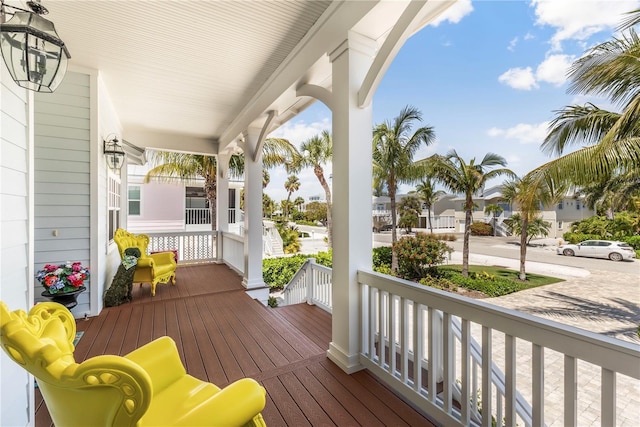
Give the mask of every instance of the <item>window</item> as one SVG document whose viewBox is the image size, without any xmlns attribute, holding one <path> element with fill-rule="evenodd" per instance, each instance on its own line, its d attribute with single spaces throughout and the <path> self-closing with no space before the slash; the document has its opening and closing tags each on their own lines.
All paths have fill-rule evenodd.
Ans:
<svg viewBox="0 0 640 427">
<path fill-rule="evenodd" d="M 119 177 L 113 174 L 109 173 L 108 178 L 108 201 L 107 205 L 108 209 L 108 238 L 111 242 L 114 236 L 115 230 L 120 227 L 121 191 L 121 182 Z"/>
<path fill-rule="evenodd" d="M 558 229 L 561 230 L 563 229 L 563 221 L 558 221 Z"/>
<path fill-rule="evenodd" d="M 558 211 L 559 210 L 562 210 L 564 207 L 564 201 L 560 201 L 557 206 Z"/>
<path fill-rule="evenodd" d="M 136 185 L 137 186 L 129 186 L 128 191 L 128 215 L 139 216 L 141 211 L 141 203 L 140 199 L 141 187 Z"/>
<path fill-rule="evenodd" d="M 576 201 L 576 210 L 580 210 L 581 209 L 581 205 L 580 201 Z"/>
</svg>

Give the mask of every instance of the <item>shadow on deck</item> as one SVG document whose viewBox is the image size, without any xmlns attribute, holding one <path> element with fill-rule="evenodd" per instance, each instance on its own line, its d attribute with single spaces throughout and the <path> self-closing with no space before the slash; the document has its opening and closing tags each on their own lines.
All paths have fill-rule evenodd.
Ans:
<svg viewBox="0 0 640 427">
<path fill-rule="evenodd" d="M 77 321 L 77 330 L 85 332 L 76 347 L 75 355 L 78 362 L 100 354 L 125 354 L 163 335 L 168 335 L 176 341 L 181 357 L 189 374 L 212 382 L 221 387 L 241 378 L 250 377 L 260 382 L 267 391 L 267 402 L 263 415 L 268 426 L 404 426 L 431 426 L 430 421 L 396 396 L 366 370 L 348 376 L 325 356 L 331 337 L 331 315 L 318 308 L 302 304 L 274 309 L 265 307 L 245 294 L 239 276 L 225 265 L 207 264 L 195 266 L 179 266 L 176 286 L 158 285 L 155 297 L 151 298 L 148 284 L 141 288 L 135 285 L 133 302 L 116 307 L 107 308 L 97 317 Z M 51 426 L 51 420 L 40 395 L 36 392 L 36 427 Z"/>
</svg>

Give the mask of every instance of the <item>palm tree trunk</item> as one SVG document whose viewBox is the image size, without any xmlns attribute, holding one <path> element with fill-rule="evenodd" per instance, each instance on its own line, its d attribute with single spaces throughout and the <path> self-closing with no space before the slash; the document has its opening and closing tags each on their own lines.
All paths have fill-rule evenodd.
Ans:
<svg viewBox="0 0 640 427">
<path fill-rule="evenodd" d="M 211 228 L 214 232 L 217 227 L 217 184 L 215 170 L 214 173 L 205 175 L 205 191 L 206 197 L 209 203 L 210 214 L 211 218 Z"/>
<path fill-rule="evenodd" d="M 393 272 L 398 271 L 398 261 L 396 251 L 393 247 L 397 239 L 396 228 L 397 215 L 396 214 L 396 200 L 395 198 L 396 194 L 395 187 L 388 185 L 388 191 L 390 199 L 391 216 L 392 224 L 392 261 L 391 268 Z"/>
<path fill-rule="evenodd" d="M 427 206 L 428 214 L 428 221 L 429 227 L 431 234 L 433 234 L 433 230 L 431 216 L 431 206 L 429 205 Z"/>
<path fill-rule="evenodd" d="M 528 217 L 527 215 L 523 215 L 521 236 L 520 241 L 520 264 L 519 277 L 522 281 L 526 280 L 526 273 L 525 268 L 527 245 L 527 237 Z"/>
<path fill-rule="evenodd" d="M 472 212 L 471 208 L 465 208 L 465 225 L 463 241 L 463 254 L 462 273 L 463 277 L 469 277 L 469 243 L 471 231 Z M 472 200 L 467 205 L 472 207 Z"/>
<path fill-rule="evenodd" d="M 325 192 L 327 213 L 327 237 L 328 247 L 332 249 L 332 204 L 331 191 L 325 178 L 323 172 L 322 168 L 317 165 L 314 167 L 314 171 L 321 185 Z"/>
</svg>

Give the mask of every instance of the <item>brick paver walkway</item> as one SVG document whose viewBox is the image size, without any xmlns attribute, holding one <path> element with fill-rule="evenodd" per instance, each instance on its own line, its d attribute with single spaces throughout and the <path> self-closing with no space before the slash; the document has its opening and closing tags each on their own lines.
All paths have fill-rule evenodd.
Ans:
<svg viewBox="0 0 640 427">
<path fill-rule="evenodd" d="M 501 297 L 484 300 L 490 303 L 520 311 L 637 344 L 640 350 L 640 340 L 637 333 L 640 322 L 640 275 L 617 273 L 606 271 L 592 271 L 589 276 L 568 278 L 567 281 L 532 289 Z M 600 368 L 579 360 L 578 367 L 578 426 L 600 426 Z M 545 422 L 550 426 L 563 426 L 563 357 L 555 352 L 545 350 Z M 618 374 L 617 379 L 617 426 L 640 426 L 640 382 Z M 520 342 L 517 349 L 518 365 L 517 386 L 525 398 L 530 399 L 531 381 L 531 345 Z M 494 349 L 503 349 L 504 337 L 494 333 Z M 504 364 L 502 352 L 497 351 L 496 363 L 503 368 Z"/>
</svg>

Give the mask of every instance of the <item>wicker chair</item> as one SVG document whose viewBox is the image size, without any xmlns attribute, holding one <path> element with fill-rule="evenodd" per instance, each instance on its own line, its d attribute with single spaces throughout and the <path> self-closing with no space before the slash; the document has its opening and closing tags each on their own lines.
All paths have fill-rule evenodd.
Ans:
<svg viewBox="0 0 640 427">
<path fill-rule="evenodd" d="M 58 426 L 211 426 L 266 426 L 260 412 L 264 409 L 266 392 L 256 381 L 247 378 L 237 381 L 222 389 L 213 384 L 196 379 L 186 373 L 173 340 L 166 336 L 155 340 L 124 356 L 100 355 L 77 364 L 73 356 L 76 324 L 72 315 L 63 305 L 50 302 L 40 303 L 33 307 L 28 315 L 22 310 L 10 312 L 5 304 L 0 301 L 0 343 L 8 356 L 35 377 L 54 424 Z"/>
<path fill-rule="evenodd" d="M 151 283 L 151 294 L 155 297 L 156 289 L 158 283 L 166 284 L 170 281 L 175 286 L 177 264 L 173 252 L 163 252 L 151 254 L 147 254 L 147 248 L 149 244 L 149 237 L 145 234 L 132 234 L 123 229 L 116 229 L 114 236 L 114 240 L 118 247 L 121 259 L 124 259 L 124 253 L 127 248 L 135 247 L 140 249 L 141 255 L 138 261 L 134 275 L 133 282 L 142 284 L 147 283 Z"/>
</svg>

